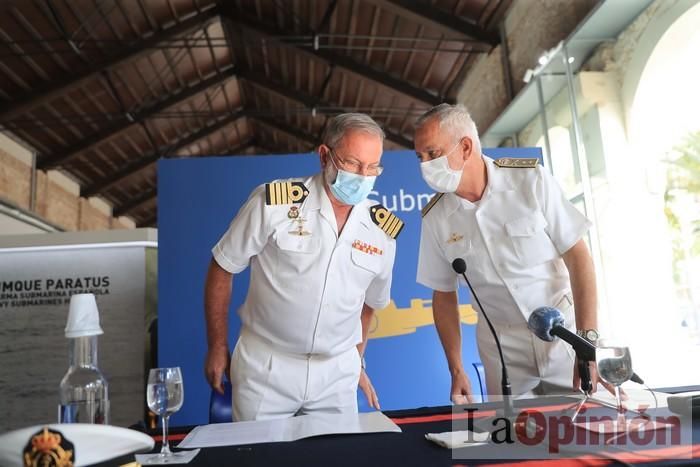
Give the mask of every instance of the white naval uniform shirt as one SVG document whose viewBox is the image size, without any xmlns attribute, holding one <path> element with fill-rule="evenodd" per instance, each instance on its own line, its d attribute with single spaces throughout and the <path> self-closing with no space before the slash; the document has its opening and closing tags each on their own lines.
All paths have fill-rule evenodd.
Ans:
<svg viewBox="0 0 700 467">
<path fill-rule="evenodd" d="M 458 285 L 458 277 L 450 265 L 455 258 L 463 258 L 467 265 L 466 275 L 492 321 L 501 324 L 522 324 L 533 310 L 541 306 L 557 306 L 570 292 L 569 276 L 561 256 L 583 236 L 591 224 L 567 199 L 552 176 L 541 165 L 534 168 L 499 168 L 489 157 L 483 157 L 487 171 L 487 186 L 481 200 L 475 204 L 453 194 L 445 194 L 423 218 L 417 276 L 418 283 L 439 291 L 455 291 Z"/>
<path fill-rule="evenodd" d="M 323 174 L 318 174 L 310 178 L 292 180 L 303 182 L 310 192 L 302 204 L 266 205 L 264 185 L 256 188 L 233 220 L 228 230 L 212 250 L 214 259 L 224 270 L 236 274 L 251 265 L 250 283 L 246 299 L 238 311 L 244 328 L 282 351 L 301 354 L 337 355 L 360 343 L 362 339 L 360 313 L 364 303 L 375 309 L 383 308 L 389 304 L 393 263 L 395 255 L 395 242 L 370 219 L 369 208 L 377 202 L 365 200 L 353 208 L 338 238 L 336 217 L 324 188 Z M 297 235 L 299 223 L 287 216 L 292 206 L 298 207 L 299 217 L 304 219 L 303 228 L 309 235 Z M 379 252 L 368 252 L 352 246 L 356 242 L 378 248 Z"/>
</svg>

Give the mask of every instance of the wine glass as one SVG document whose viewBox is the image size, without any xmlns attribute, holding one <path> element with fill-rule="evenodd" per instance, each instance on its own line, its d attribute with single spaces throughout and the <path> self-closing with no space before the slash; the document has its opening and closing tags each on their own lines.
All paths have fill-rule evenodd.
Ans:
<svg viewBox="0 0 700 467">
<path fill-rule="evenodd" d="M 155 368 L 150 370 L 147 387 L 147 403 L 150 410 L 162 418 L 162 423 L 163 437 L 160 455 L 165 461 L 172 456 L 167 437 L 169 417 L 180 409 L 183 403 L 184 394 L 183 382 L 180 367 L 174 367 L 172 368 Z"/>
<path fill-rule="evenodd" d="M 617 406 L 617 421 L 613 425 L 613 431 L 625 431 L 626 425 L 624 410 L 622 403 L 620 385 L 627 381 L 632 377 L 633 371 L 630 351 L 628 347 L 619 344 L 608 340 L 609 341 L 599 341 L 599 345 L 596 350 L 596 358 L 598 373 L 602 379 L 615 387 L 615 394 Z"/>
</svg>

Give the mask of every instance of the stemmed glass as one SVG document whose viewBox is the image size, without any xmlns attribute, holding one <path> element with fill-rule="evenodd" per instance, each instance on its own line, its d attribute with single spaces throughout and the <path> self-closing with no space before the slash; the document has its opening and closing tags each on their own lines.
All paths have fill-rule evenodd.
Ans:
<svg viewBox="0 0 700 467">
<path fill-rule="evenodd" d="M 168 421 L 169 417 L 180 409 L 183 403 L 184 395 L 183 382 L 180 367 L 174 367 L 172 368 L 156 368 L 150 370 L 147 387 L 147 403 L 150 410 L 162 418 L 162 425 L 163 435 L 162 446 L 159 457 L 165 462 L 173 455 L 170 449 L 167 437 L 168 429 Z"/>
<path fill-rule="evenodd" d="M 632 378 L 633 370 L 630 352 L 628 347 L 620 345 L 608 340 L 609 341 L 599 341 L 599 345 L 596 350 L 596 358 L 598 373 L 601 378 L 615 387 L 615 394 L 617 405 L 617 421 L 613 425 L 613 431 L 617 432 L 626 430 L 626 424 L 625 413 L 622 403 L 620 385 Z"/>
</svg>

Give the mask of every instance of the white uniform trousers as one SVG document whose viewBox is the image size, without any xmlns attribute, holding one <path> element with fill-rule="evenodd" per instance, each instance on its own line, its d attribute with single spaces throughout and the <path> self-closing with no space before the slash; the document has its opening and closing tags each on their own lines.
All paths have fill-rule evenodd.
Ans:
<svg viewBox="0 0 700 467">
<path fill-rule="evenodd" d="M 293 354 L 276 350 L 273 345 L 243 328 L 232 355 L 231 368 L 232 398 L 234 421 L 262 420 L 314 413 L 357 413 L 357 392 L 361 363 L 357 348 L 353 347 L 338 355 L 330 357 L 311 354 Z"/>
<path fill-rule="evenodd" d="M 541 340 L 528 329 L 527 324 L 524 320 L 518 324 L 493 324 L 500 341 L 505 360 L 513 396 L 526 396 L 564 394 L 572 394 L 573 367 L 575 360 L 575 352 L 569 344 L 558 338 L 551 342 Z M 480 316 L 477 328 L 477 342 L 480 356 L 485 372 L 489 400 L 499 400 L 502 394 L 501 381 L 502 369 L 497 347 L 485 319 Z M 574 309 L 560 304 L 559 308 L 565 316 L 568 323 L 572 323 Z"/>
</svg>

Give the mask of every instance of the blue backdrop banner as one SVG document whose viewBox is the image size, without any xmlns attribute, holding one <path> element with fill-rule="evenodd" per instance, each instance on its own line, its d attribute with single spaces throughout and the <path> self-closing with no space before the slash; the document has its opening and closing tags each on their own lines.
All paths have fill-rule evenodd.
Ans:
<svg viewBox="0 0 700 467">
<path fill-rule="evenodd" d="M 212 249 L 255 186 L 274 180 L 311 175 L 319 171 L 318 155 L 309 153 L 275 156 L 172 159 L 160 160 L 158 167 L 159 285 L 158 366 L 180 366 L 184 377 L 185 401 L 182 408 L 171 420 L 174 425 L 207 424 L 210 389 L 204 377 L 203 366 L 206 350 L 206 337 L 203 307 L 203 287 Z M 368 373 L 378 393 L 383 410 L 449 404 L 450 379 L 442 349 L 432 320 L 431 291 L 415 282 L 420 231 L 421 209 L 431 198 L 433 192 L 422 180 L 415 154 L 410 151 L 389 151 L 384 153 L 382 163 L 386 168 L 370 197 L 394 212 L 406 223 L 397 240 L 397 253 L 394 267 L 391 305 L 375 314 L 366 355 Z M 478 393 L 478 379 L 470 364 L 479 361 L 475 340 L 476 315 L 470 305 L 469 290 L 460 290 L 460 309 L 463 337 L 463 360 Z M 229 320 L 229 343 L 232 349 L 237 339 L 240 323 L 236 311 L 243 301 L 248 288 L 248 270 L 234 276 L 233 295 Z M 490 157 L 541 157 L 540 148 L 499 148 L 483 150 Z M 358 394 L 360 410 L 368 410 L 364 395 Z"/>
</svg>

